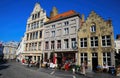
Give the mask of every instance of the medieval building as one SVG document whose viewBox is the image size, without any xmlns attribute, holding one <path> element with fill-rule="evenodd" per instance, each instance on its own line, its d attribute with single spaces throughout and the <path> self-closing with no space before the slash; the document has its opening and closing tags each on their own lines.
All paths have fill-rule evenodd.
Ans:
<svg viewBox="0 0 120 78">
<path fill-rule="evenodd" d="M 36 3 L 34 8 L 30 16 L 27 21 L 25 36 L 25 50 L 26 51 L 22 52 L 22 54 L 25 58 L 23 59 L 29 59 L 33 61 L 39 61 L 41 59 L 42 55 L 43 41 L 42 43 L 43 39 L 44 35 L 43 36 L 44 31 L 44 27 L 43 26 L 45 21 L 47 21 L 46 13 L 41 7 L 39 3 Z"/>
<path fill-rule="evenodd" d="M 86 21 L 82 21 L 81 26 L 78 32 L 78 58 L 77 62 L 78 60 L 78 65 L 82 65 L 80 64 L 84 61 L 86 61 L 88 66 L 88 70 L 96 70 L 96 68 L 98 64 L 102 66 L 104 65 L 102 64 L 105 64 L 109 66 L 113 65 L 115 64 L 114 60 L 115 62 L 114 55 L 114 43 L 113 30 L 112 21 L 110 20 L 105 20 L 93 11 L 92 11 L 87 18 Z"/>
</svg>

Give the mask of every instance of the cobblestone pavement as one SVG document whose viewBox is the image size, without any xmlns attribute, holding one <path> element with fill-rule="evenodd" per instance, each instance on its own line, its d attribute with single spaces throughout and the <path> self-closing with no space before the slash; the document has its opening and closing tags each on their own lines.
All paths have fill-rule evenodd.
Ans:
<svg viewBox="0 0 120 78">
<path fill-rule="evenodd" d="M 22 65 L 19 64 L 21 63 L 12 62 L 8 62 L 10 63 L 0 65 L 0 78 L 58 78 L 60 77 L 53 76 L 49 74 L 35 70 L 30 69 L 25 67 Z"/>
<path fill-rule="evenodd" d="M 114 76 L 110 74 L 106 73 L 99 73 L 89 72 L 85 75 L 87 76 L 85 76 L 82 75 L 78 72 L 74 74 L 73 75 L 72 71 L 67 71 L 61 70 L 55 69 L 57 70 L 53 69 L 43 68 L 29 67 L 25 66 L 27 65 L 23 65 L 20 63 L 8 63 L 10 64 L 0 65 L 0 78 L 120 78 L 120 77 Z"/>
<path fill-rule="evenodd" d="M 66 76 L 68 78 L 68 76 L 71 76 L 71 78 L 120 78 L 120 77 L 111 75 L 112 74 L 106 73 L 99 73 L 91 72 L 87 72 L 86 76 L 84 76 L 81 74 L 77 72 L 78 73 L 73 74 L 72 71 L 66 71 L 60 70 L 56 70 L 52 73 L 52 72 L 54 69 L 38 68 L 40 69 L 38 70 L 46 73 L 51 73 L 54 75 L 58 76 L 63 75 L 61 76 Z"/>
</svg>

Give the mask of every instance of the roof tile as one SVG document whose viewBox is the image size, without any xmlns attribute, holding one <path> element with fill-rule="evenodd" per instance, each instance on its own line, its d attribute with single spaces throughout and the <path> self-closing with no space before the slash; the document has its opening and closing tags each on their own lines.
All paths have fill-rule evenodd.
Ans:
<svg viewBox="0 0 120 78">
<path fill-rule="evenodd" d="M 48 22 L 56 20 L 62 17 L 62 18 L 65 17 L 75 14 L 76 12 L 72 10 L 70 10 L 70 11 L 62 13 L 63 14 L 59 14 L 53 17 L 52 16 Z"/>
</svg>

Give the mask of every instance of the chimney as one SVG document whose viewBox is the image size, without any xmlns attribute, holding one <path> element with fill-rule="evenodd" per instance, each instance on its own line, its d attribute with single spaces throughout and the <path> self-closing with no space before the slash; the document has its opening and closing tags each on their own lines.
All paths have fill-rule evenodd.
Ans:
<svg viewBox="0 0 120 78">
<path fill-rule="evenodd" d="M 50 14 L 50 17 L 54 17 L 54 16 L 58 15 L 58 11 L 56 7 L 53 7 L 53 8 Z"/>
</svg>

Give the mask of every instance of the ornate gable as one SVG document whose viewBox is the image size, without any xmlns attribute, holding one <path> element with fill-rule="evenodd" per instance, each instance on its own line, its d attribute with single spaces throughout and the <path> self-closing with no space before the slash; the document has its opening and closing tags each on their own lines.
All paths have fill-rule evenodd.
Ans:
<svg viewBox="0 0 120 78">
<path fill-rule="evenodd" d="M 42 9 L 39 3 L 36 3 L 32 13 L 33 14 L 40 11 Z"/>
<path fill-rule="evenodd" d="M 113 33 L 111 21 L 109 20 L 105 21 L 105 20 L 93 11 L 91 11 L 91 12 L 84 23 L 82 24 L 80 29 L 79 30 L 78 34 L 83 36 L 79 36 L 82 37 L 94 36 L 107 35 L 111 35 Z"/>
<path fill-rule="evenodd" d="M 104 22 L 104 19 L 97 14 L 93 11 L 91 11 L 91 12 L 87 18 L 86 22 L 90 21 L 91 22 L 99 21 Z"/>
</svg>

